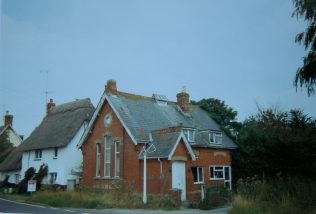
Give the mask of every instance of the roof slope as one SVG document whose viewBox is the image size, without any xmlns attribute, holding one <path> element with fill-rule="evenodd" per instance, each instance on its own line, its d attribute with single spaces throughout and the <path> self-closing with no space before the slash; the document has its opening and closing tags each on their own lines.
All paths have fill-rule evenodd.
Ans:
<svg viewBox="0 0 316 214">
<path fill-rule="evenodd" d="M 208 142 L 208 138 L 205 139 L 199 131 L 212 130 L 217 131 L 221 131 L 220 126 L 203 110 L 198 106 L 190 105 L 190 113 L 184 113 L 180 108 L 176 102 L 167 101 L 162 102 L 151 97 L 148 97 L 132 94 L 117 91 L 115 95 L 105 92 L 104 93 L 89 125 L 89 129 L 90 129 L 105 101 L 108 101 L 111 106 L 114 110 L 125 127 L 130 134 L 131 138 L 138 142 L 144 141 L 148 141 L 149 133 L 158 130 L 175 127 L 190 128 L 198 129 L 197 138 L 202 139 L 191 145 L 194 146 L 206 147 L 223 148 L 237 148 L 236 144 L 228 137 L 223 132 L 223 143 L 220 145 L 212 145 Z M 89 130 L 87 129 L 78 146 L 81 146 L 87 136 Z"/>
<path fill-rule="evenodd" d="M 116 95 L 108 95 L 109 100 L 118 112 L 122 119 L 133 135 L 138 141 L 147 141 L 150 132 L 167 128 L 176 127 L 193 128 L 199 131 L 211 130 L 216 131 L 221 131 L 220 126 L 202 109 L 198 106 L 194 105 L 190 105 L 190 110 L 189 114 L 183 113 L 176 102 L 171 102 L 169 101 L 162 105 L 153 98 L 129 94 L 120 92 Z M 195 144 L 190 145 L 195 146 L 221 148 L 236 148 L 236 144 L 227 136 L 223 132 L 223 143 L 220 145 L 211 145 L 208 141 L 208 135 L 206 136 L 201 132 L 197 132 L 197 140 Z"/>
<path fill-rule="evenodd" d="M 23 152 L 19 147 L 15 148 L 14 148 L 4 160 L 0 164 L 0 171 L 4 172 L 9 171 L 13 171 L 21 169 L 22 160 L 22 156 Z"/>
<path fill-rule="evenodd" d="M 41 123 L 21 145 L 21 149 L 25 151 L 30 150 L 39 149 L 43 149 L 57 147 L 63 147 L 67 145 L 73 139 L 75 135 L 82 125 L 84 121 L 90 120 L 91 117 L 94 111 L 94 108 L 89 98 L 79 100 L 67 103 L 53 107 L 45 117 Z"/>
</svg>

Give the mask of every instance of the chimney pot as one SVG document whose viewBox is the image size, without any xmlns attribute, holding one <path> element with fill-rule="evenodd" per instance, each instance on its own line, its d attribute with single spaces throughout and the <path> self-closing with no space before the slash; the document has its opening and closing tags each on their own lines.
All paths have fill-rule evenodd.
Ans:
<svg viewBox="0 0 316 214">
<path fill-rule="evenodd" d="M 107 93 L 116 94 L 117 94 L 117 92 L 116 81 L 112 79 L 111 79 L 107 81 L 107 86 L 106 84 L 105 90 Z"/>
<path fill-rule="evenodd" d="M 4 117 L 4 126 L 10 125 L 11 127 L 13 124 L 13 115 L 9 114 L 9 111 L 6 111 L 6 115 Z"/>
<path fill-rule="evenodd" d="M 183 112 L 188 113 L 190 112 L 190 105 L 189 98 L 189 94 L 184 91 L 186 90 L 183 90 L 183 91 L 177 94 L 177 101 L 178 105 L 182 110 Z"/>
<path fill-rule="evenodd" d="M 55 103 L 54 103 L 52 98 L 51 100 L 50 98 L 49 103 L 47 103 L 46 110 L 47 115 L 50 111 L 55 105 Z"/>
</svg>

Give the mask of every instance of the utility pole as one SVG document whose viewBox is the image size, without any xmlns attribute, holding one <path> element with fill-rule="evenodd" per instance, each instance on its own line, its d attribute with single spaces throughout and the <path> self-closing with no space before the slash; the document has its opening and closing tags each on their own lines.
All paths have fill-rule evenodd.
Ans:
<svg viewBox="0 0 316 214">
<path fill-rule="evenodd" d="M 143 156 L 144 162 L 144 170 L 143 174 L 144 172 L 143 179 L 143 202 L 146 206 L 147 202 L 147 190 L 146 186 L 147 188 L 146 182 L 147 184 L 147 168 L 146 164 L 147 160 L 147 147 L 149 142 L 150 146 L 153 141 L 151 132 L 150 134 L 149 132 L 149 139 L 148 143 L 146 140 L 144 147 L 144 158 Z"/>
</svg>

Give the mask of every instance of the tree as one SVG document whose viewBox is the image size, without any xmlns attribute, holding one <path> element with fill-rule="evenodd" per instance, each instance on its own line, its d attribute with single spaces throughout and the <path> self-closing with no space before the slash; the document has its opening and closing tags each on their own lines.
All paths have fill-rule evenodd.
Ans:
<svg viewBox="0 0 316 214">
<path fill-rule="evenodd" d="M 41 184 L 44 177 L 47 176 L 48 172 L 48 166 L 44 164 L 42 164 L 39 169 L 35 176 L 34 175 L 34 180 L 38 181 L 37 182 L 36 185 L 37 183 L 36 189 L 39 190 L 41 189 L 41 185 L 43 184 Z"/>
<path fill-rule="evenodd" d="M 298 18 L 302 18 L 308 22 L 308 26 L 305 31 L 298 34 L 295 39 L 295 42 L 303 45 L 308 52 L 307 56 L 303 57 L 303 66 L 298 69 L 295 76 L 294 84 L 297 88 L 298 86 L 303 87 L 304 84 L 310 97 L 310 95 L 314 94 L 314 87 L 316 83 L 316 0 L 293 0 L 294 5 L 295 9 L 292 15 Z"/>
<path fill-rule="evenodd" d="M 233 160 L 232 162 L 235 174 L 235 179 L 249 177 L 256 175 L 268 178 L 273 178 L 279 175 L 289 176 L 316 177 L 316 125 L 315 120 L 308 116 L 301 110 L 292 110 L 288 112 L 284 112 L 273 109 L 264 110 L 260 109 L 257 115 L 249 117 L 244 123 L 240 131 L 240 135 L 238 143 L 238 149 L 233 154 Z"/>
<path fill-rule="evenodd" d="M 27 187 L 29 179 L 30 180 L 34 177 L 36 170 L 32 167 L 31 167 L 27 169 L 25 173 L 24 177 L 20 182 L 18 185 L 18 189 L 19 193 L 26 193 L 27 191 Z"/>
<path fill-rule="evenodd" d="M 198 105 L 204 110 L 208 113 L 208 115 L 218 123 L 225 132 L 225 133 L 231 137 L 236 137 L 237 133 L 241 126 L 241 123 L 238 122 L 236 116 L 237 118 L 237 111 L 225 104 L 225 102 L 215 98 L 210 98 L 206 99 L 203 99 L 197 102 L 193 101 L 192 100 L 192 104 L 194 104 Z"/>
<path fill-rule="evenodd" d="M 13 149 L 13 145 L 10 142 L 8 138 L 8 135 L 6 131 L 4 131 L 0 136 L 0 164 L 3 161 L 12 150 Z"/>
</svg>

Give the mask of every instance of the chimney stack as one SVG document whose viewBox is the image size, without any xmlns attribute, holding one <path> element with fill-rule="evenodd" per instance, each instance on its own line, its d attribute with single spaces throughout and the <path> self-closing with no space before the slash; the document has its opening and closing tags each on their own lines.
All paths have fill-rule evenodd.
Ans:
<svg viewBox="0 0 316 214">
<path fill-rule="evenodd" d="M 111 79 L 107 81 L 107 86 L 106 84 L 105 90 L 107 93 L 116 94 L 117 94 L 116 81 L 112 79 Z"/>
<path fill-rule="evenodd" d="M 49 103 L 47 103 L 46 110 L 47 115 L 51 109 L 55 106 L 55 102 L 54 104 L 53 99 L 50 99 Z"/>
<path fill-rule="evenodd" d="M 6 111 L 6 115 L 4 117 L 4 126 L 10 125 L 12 128 L 13 122 L 13 115 L 9 114 L 9 111 Z"/>
<path fill-rule="evenodd" d="M 182 92 L 178 93 L 177 96 L 177 101 L 178 105 L 182 110 L 183 112 L 188 113 L 190 112 L 190 106 L 189 95 L 190 94 L 186 93 L 185 89 L 183 89 Z"/>
</svg>

